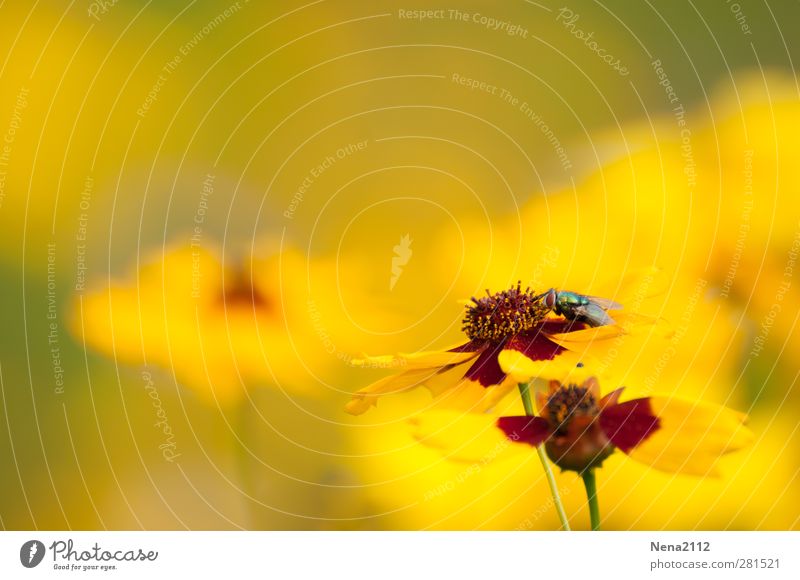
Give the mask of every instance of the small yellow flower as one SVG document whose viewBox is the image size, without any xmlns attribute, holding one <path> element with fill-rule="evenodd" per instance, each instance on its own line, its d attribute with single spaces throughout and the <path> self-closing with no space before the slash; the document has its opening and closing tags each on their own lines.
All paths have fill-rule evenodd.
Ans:
<svg viewBox="0 0 800 580">
<path fill-rule="evenodd" d="M 111 357 L 128 364 L 153 364 L 173 371 L 178 382 L 210 400 L 223 404 L 233 402 L 245 395 L 245 388 L 269 384 L 295 392 L 308 391 L 309 380 L 294 344 L 319 343 L 311 337 L 303 295 L 296 286 L 301 279 L 301 259 L 291 251 L 253 262 L 255 276 L 222 264 L 214 254 L 201 248 L 181 247 L 170 250 L 147 264 L 127 280 L 96 288 L 80 300 L 72 326 L 86 344 Z"/>
<path fill-rule="evenodd" d="M 535 447 L 543 443 L 551 460 L 563 469 L 580 472 L 598 467 L 617 449 L 633 459 L 661 471 L 702 476 L 718 476 L 717 463 L 722 456 L 751 444 L 755 436 L 744 425 L 747 419 L 744 414 L 718 405 L 670 396 L 651 396 L 620 402 L 623 387 L 602 396 L 598 381 L 591 376 L 580 385 L 551 380 L 548 394 L 538 393 L 539 416 L 500 416 L 439 409 L 423 413 L 411 419 L 415 438 L 426 446 L 444 451 L 455 459 L 474 461 L 486 457 L 488 449 L 497 445 L 498 435 L 503 435 L 519 449 L 525 444 Z"/>
<path fill-rule="evenodd" d="M 476 407 L 488 410 L 519 383 L 545 372 L 555 372 L 559 369 L 574 367 L 592 340 L 617 336 L 624 331 L 616 323 L 593 328 L 581 314 L 553 316 L 559 310 L 550 299 L 553 295 L 552 291 L 537 295 L 529 288 L 524 290 L 518 285 L 507 290 L 486 295 L 467 304 L 462 327 L 469 341 L 445 350 L 388 356 L 368 357 L 352 361 L 355 366 L 389 368 L 403 368 L 402 372 L 384 378 L 357 392 L 345 409 L 358 416 L 377 404 L 378 397 L 425 386 L 436 396 L 455 398 L 471 384 L 478 384 L 487 391 Z M 625 318 L 622 313 L 617 313 L 617 319 Z"/>
</svg>

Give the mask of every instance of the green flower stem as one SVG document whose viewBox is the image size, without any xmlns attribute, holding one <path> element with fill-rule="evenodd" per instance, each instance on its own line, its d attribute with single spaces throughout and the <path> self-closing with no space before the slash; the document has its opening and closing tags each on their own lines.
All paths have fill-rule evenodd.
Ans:
<svg viewBox="0 0 800 580">
<path fill-rule="evenodd" d="M 250 505 L 259 503 L 258 492 L 251 454 L 247 446 L 250 439 L 249 415 L 250 407 L 245 401 L 240 401 L 235 411 L 234 421 L 230 426 L 235 457 L 238 470 L 239 482 L 242 494 L 247 504 L 248 529 L 252 530 L 260 528 L 256 511 Z"/>
<path fill-rule="evenodd" d="M 570 529 L 567 517 L 564 509 L 550 464 L 545 453 L 544 445 L 540 444 L 536 449 L 544 471 L 551 492 L 555 507 L 562 525 L 563 530 L 569 531 Z M 518 387 L 520 392 L 525 412 L 527 416 L 534 416 L 534 411 L 529 389 L 531 383 L 519 383 Z"/>
<path fill-rule="evenodd" d="M 584 471 L 582 476 L 588 499 L 590 513 L 591 527 L 593 531 L 600 530 L 600 516 L 596 488 L 596 481 L 594 469 L 591 468 Z"/>
</svg>

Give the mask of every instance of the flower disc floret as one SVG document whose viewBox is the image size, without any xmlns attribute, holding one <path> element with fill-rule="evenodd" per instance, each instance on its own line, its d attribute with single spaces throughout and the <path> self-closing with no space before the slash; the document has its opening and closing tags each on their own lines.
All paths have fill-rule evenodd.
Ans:
<svg viewBox="0 0 800 580">
<path fill-rule="evenodd" d="M 546 417 L 552 429 L 557 433 L 566 432 L 571 418 L 581 416 L 593 416 L 597 414 L 598 408 L 596 400 L 592 393 L 585 387 L 572 384 L 563 387 L 552 393 L 546 404 Z"/>
<path fill-rule="evenodd" d="M 462 329 L 470 339 L 497 342 L 533 328 L 544 320 L 550 309 L 545 305 L 540 296 L 535 295 L 529 287 L 522 291 L 519 281 L 517 286 L 503 291 L 492 294 L 487 290 L 487 295 L 478 299 L 472 297 L 472 305 L 467 306 Z"/>
</svg>

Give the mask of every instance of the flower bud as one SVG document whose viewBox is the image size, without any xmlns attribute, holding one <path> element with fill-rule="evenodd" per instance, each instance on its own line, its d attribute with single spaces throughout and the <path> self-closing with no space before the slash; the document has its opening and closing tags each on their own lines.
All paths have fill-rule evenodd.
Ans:
<svg viewBox="0 0 800 580">
<path fill-rule="evenodd" d="M 545 442 L 545 448 L 549 458 L 563 470 L 582 472 L 587 469 L 599 467 L 615 448 L 602 429 L 598 420 L 600 409 L 595 395 L 588 386 L 561 385 L 552 392 L 548 399 L 542 414 L 549 424 L 552 434 Z"/>
</svg>

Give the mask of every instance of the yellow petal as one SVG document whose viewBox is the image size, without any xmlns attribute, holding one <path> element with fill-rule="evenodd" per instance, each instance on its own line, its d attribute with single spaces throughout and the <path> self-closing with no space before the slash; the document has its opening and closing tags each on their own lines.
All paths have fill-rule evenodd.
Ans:
<svg viewBox="0 0 800 580">
<path fill-rule="evenodd" d="M 627 454 L 633 458 L 662 471 L 699 475 L 717 475 L 716 462 L 724 454 L 740 449 L 753 441 L 754 437 L 751 431 L 744 426 L 746 415 L 718 405 L 665 397 L 651 397 L 650 402 L 652 411 L 659 420 L 659 429 Z"/>
<path fill-rule="evenodd" d="M 626 332 L 622 325 L 614 324 L 563 333 L 552 334 L 546 335 L 549 339 L 566 348 L 575 348 L 576 344 L 583 344 L 596 341 L 611 339 L 624 335 Z M 615 313 L 615 317 L 619 317 L 622 313 Z"/>
<path fill-rule="evenodd" d="M 511 349 L 506 349 L 499 354 L 498 361 L 502 370 L 513 378 L 515 382 L 526 382 L 536 377 L 549 378 L 558 378 L 574 370 L 581 359 L 578 353 L 566 351 L 552 359 L 535 361 L 529 358 L 519 351 Z"/>
<path fill-rule="evenodd" d="M 431 368 L 423 368 L 421 369 L 413 369 L 385 377 L 360 390 L 354 394 L 350 402 L 346 405 L 345 410 L 349 413 L 356 415 L 362 414 L 377 404 L 378 399 L 383 395 L 400 393 L 423 385 L 428 386 L 435 395 L 440 394 L 446 390 L 457 385 L 460 377 L 456 371 L 460 370 L 463 377 L 463 369 L 450 369 L 454 372 L 440 372 L 441 369 Z"/>
<path fill-rule="evenodd" d="M 440 394 L 435 399 L 433 407 L 441 409 L 456 410 L 475 413 L 483 413 L 494 409 L 500 401 L 517 388 L 517 381 L 508 376 L 501 384 L 488 387 L 484 387 L 477 381 L 466 379 L 459 380 L 455 386 Z M 427 382 L 426 387 L 431 387 Z M 519 408 L 514 411 L 519 413 Z"/>
<path fill-rule="evenodd" d="M 632 312 L 622 311 L 614 311 L 613 316 L 615 323 L 612 327 L 616 327 L 620 330 L 619 334 L 637 335 L 638 336 L 650 333 L 655 336 L 664 337 L 669 337 L 674 334 L 675 329 L 666 319 Z"/>
<path fill-rule="evenodd" d="M 428 369 L 462 363 L 477 356 L 477 352 L 452 352 L 444 350 L 441 351 L 430 351 L 414 353 L 402 353 L 395 355 L 365 356 L 359 359 L 353 359 L 350 365 L 362 368 L 400 368 L 412 370 L 417 369 Z"/>
</svg>

